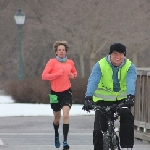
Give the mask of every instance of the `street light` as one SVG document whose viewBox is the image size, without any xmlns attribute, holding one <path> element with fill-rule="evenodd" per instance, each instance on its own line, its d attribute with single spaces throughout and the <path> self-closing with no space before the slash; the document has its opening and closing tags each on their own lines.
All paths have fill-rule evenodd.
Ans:
<svg viewBox="0 0 150 150">
<path fill-rule="evenodd" d="M 14 18 L 18 27 L 19 35 L 19 64 L 18 75 L 18 79 L 21 80 L 22 80 L 23 76 L 22 69 L 22 27 L 24 24 L 25 20 L 25 16 L 24 12 L 20 11 L 22 10 L 20 8 L 14 16 Z"/>
</svg>

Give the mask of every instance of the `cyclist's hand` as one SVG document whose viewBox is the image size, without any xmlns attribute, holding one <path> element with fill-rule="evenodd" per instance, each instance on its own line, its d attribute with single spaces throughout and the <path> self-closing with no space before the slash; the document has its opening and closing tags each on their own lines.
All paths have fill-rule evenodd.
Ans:
<svg viewBox="0 0 150 150">
<path fill-rule="evenodd" d="M 129 107 L 129 108 L 134 106 L 134 102 L 135 96 L 130 94 L 131 95 L 128 95 L 126 100 L 125 101 L 125 105 L 123 106 Z"/>
<path fill-rule="evenodd" d="M 84 107 L 83 105 L 82 109 L 89 112 L 91 112 L 89 111 L 93 109 L 92 104 L 93 106 L 92 100 L 92 96 L 89 96 L 85 97 Z"/>
</svg>

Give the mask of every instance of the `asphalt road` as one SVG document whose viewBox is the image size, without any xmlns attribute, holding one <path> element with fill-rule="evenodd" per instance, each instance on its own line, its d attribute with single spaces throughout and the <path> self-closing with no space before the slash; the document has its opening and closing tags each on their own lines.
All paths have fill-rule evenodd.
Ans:
<svg viewBox="0 0 150 150">
<path fill-rule="evenodd" d="M 0 146 L 0 150 L 56 150 L 54 146 L 54 132 L 52 124 L 53 120 L 53 117 L 46 117 L 40 116 L 42 117 L 1 117 L 0 120 L 0 138 L 4 143 L 5 144 Z M 70 145 L 70 149 L 73 150 L 93 150 L 92 139 L 92 135 L 94 116 L 92 115 L 90 116 L 74 116 L 70 117 L 70 131 L 68 137 L 68 142 Z M 133 150 L 150 150 L 150 143 L 149 143 L 145 141 L 139 141 L 135 139 L 135 144 Z M 60 141 L 62 142 L 63 137 L 62 136 L 62 121 L 61 121 L 59 130 L 60 132 Z M 118 126 L 118 122 L 116 122 L 116 126 Z M 58 149 L 62 149 L 62 146 Z"/>
</svg>

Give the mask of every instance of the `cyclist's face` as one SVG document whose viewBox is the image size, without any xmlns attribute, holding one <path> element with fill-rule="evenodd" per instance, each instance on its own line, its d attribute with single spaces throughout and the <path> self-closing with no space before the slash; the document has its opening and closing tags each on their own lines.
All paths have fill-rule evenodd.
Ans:
<svg viewBox="0 0 150 150">
<path fill-rule="evenodd" d="M 57 47 L 56 54 L 59 58 L 64 58 L 66 55 L 66 50 L 64 45 L 60 45 Z"/>
<path fill-rule="evenodd" d="M 123 53 L 120 53 L 116 51 L 114 51 L 110 54 L 110 58 L 111 62 L 113 65 L 118 67 L 119 66 L 120 66 L 123 61 L 125 57 Z"/>
</svg>

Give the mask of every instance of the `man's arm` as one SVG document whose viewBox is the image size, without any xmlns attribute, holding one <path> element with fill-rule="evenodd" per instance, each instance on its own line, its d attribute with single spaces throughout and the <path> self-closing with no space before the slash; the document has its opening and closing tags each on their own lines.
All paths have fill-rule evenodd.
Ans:
<svg viewBox="0 0 150 150">
<path fill-rule="evenodd" d="M 136 82 L 137 78 L 137 72 L 136 68 L 134 64 L 132 64 L 129 69 L 127 75 L 126 86 L 127 84 L 127 95 L 132 94 L 130 95 L 135 95 Z"/>
<path fill-rule="evenodd" d="M 130 108 L 134 106 L 135 92 L 136 85 L 137 73 L 136 68 L 134 64 L 132 64 L 128 71 L 127 76 L 126 85 L 127 83 L 127 98 L 125 102 L 125 106 L 129 107 Z"/>
<path fill-rule="evenodd" d="M 53 80 L 57 78 L 61 75 L 63 74 L 63 68 L 57 72 L 52 74 L 51 73 L 52 68 L 54 64 L 53 63 L 51 59 L 50 62 L 49 60 L 45 67 L 42 74 L 42 80 Z"/>
<path fill-rule="evenodd" d="M 88 112 L 90 112 L 91 109 L 93 109 L 92 104 L 92 97 L 94 93 L 97 88 L 99 82 L 101 78 L 101 72 L 99 63 L 96 63 L 93 68 L 89 78 L 88 81 L 87 90 L 85 94 L 85 100 L 84 105 L 82 109 Z"/>
<path fill-rule="evenodd" d="M 70 62 L 72 62 L 72 67 L 71 72 L 72 76 L 73 74 L 72 79 L 75 79 L 77 76 L 77 70 L 76 69 L 73 61 Z"/>
<path fill-rule="evenodd" d="M 101 77 L 102 74 L 101 73 L 100 66 L 98 62 L 94 65 L 94 66 L 91 73 L 89 78 L 88 81 L 87 90 L 85 94 L 85 96 L 93 96 L 94 93 L 97 88 L 98 83 L 99 84 Z"/>
</svg>

